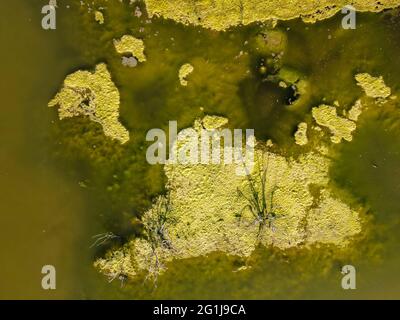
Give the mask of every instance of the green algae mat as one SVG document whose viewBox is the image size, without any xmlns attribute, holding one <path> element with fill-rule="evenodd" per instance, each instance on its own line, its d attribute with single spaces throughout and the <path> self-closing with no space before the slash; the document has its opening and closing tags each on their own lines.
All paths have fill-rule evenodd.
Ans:
<svg viewBox="0 0 400 320">
<path fill-rule="evenodd" d="M 387 299 L 400 298 L 399 251 L 400 223 L 400 0 L 359 1 L 197 0 L 158 0 L 30 1 L 18 0 L 0 5 L 3 72 L 1 89 L 3 104 L 0 151 L 2 250 L 1 270 L 5 280 L 0 286 L 0 298 L 99 299 Z"/>
</svg>

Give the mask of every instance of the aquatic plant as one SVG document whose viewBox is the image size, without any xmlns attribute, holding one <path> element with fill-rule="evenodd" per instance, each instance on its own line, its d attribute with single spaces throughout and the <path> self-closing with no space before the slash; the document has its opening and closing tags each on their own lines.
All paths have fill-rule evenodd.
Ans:
<svg viewBox="0 0 400 320">
<path fill-rule="evenodd" d="M 273 223 L 278 214 L 273 210 L 274 208 L 273 202 L 274 194 L 277 189 L 275 186 L 269 193 L 269 198 L 267 195 L 267 177 L 269 158 L 266 166 L 260 164 L 260 161 L 257 161 L 258 165 L 257 172 L 257 176 L 255 179 L 248 171 L 247 178 L 248 186 L 250 190 L 250 195 L 246 195 L 241 189 L 237 188 L 238 196 L 246 200 L 247 203 L 238 214 L 239 219 L 241 220 L 244 212 L 247 210 L 251 213 L 254 219 L 253 224 L 258 224 L 258 231 L 257 238 L 259 240 L 268 222 L 268 227 L 274 230 Z"/>
<path fill-rule="evenodd" d="M 90 248 L 94 247 L 98 247 L 103 245 L 108 242 L 114 239 L 120 238 L 120 237 L 111 232 L 105 232 L 107 233 L 103 233 L 95 235 L 91 238 L 95 240 L 94 241 Z"/>
<path fill-rule="evenodd" d="M 145 216 L 144 227 L 145 233 L 147 240 L 151 243 L 153 248 L 161 247 L 171 249 L 172 245 L 167 232 L 166 225 L 169 219 L 169 214 L 171 210 L 170 200 L 169 196 L 165 197 L 160 196 L 156 199 L 155 206 L 148 215 Z"/>
<path fill-rule="evenodd" d="M 172 217 L 170 216 L 171 208 L 170 195 L 165 196 L 159 196 L 156 200 L 154 206 L 147 212 L 143 218 L 144 234 L 151 247 L 151 254 L 148 260 L 148 275 L 146 278 L 152 277 L 154 282 L 155 287 L 157 282 L 157 277 L 160 272 L 159 271 L 164 268 L 161 260 L 159 256 L 159 250 L 173 250 L 173 246 L 168 233 L 167 225 L 173 221 Z"/>
<path fill-rule="evenodd" d="M 123 252 L 122 255 L 118 260 L 119 264 L 116 264 L 116 269 L 111 271 L 111 270 L 106 274 L 109 283 L 113 282 L 116 279 L 120 281 L 120 283 L 121 289 L 125 285 L 129 278 L 129 277 L 124 271 L 124 267 L 123 269 L 124 263 L 125 258 L 126 260 L 126 256 Z"/>
</svg>

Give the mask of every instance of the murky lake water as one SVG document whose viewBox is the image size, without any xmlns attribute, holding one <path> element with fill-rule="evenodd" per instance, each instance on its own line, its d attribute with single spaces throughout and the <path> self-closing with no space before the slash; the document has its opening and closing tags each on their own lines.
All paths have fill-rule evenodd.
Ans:
<svg viewBox="0 0 400 320">
<path fill-rule="evenodd" d="M 364 205 L 372 222 L 367 238 L 354 241 L 355 250 L 365 254 L 346 261 L 337 248 L 325 247 L 285 251 L 259 249 L 251 258 L 252 268 L 243 272 L 231 272 L 242 265 L 243 261 L 220 254 L 174 262 L 160 279 L 156 290 L 142 281 L 121 288 L 119 282 L 109 283 L 91 267 L 95 257 L 103 254 L 106 248 L 90 248 L 95 234 L 111 231 L 121 236 L 122 241 L 141 231 L 131 222 L 150 206 L 152 197 L 163 191 L 164 179 L 161 168 L 146 165 L 144 134 L 151 128 L 166 128 L 169 120 L 177 120 L 181 129 L 190 125 L 195 118 L 207 113 L 228 116 L 232 127 L 255 128 L 258 138 L 272 138 L 283 146 L 288 145 L 297 124 L 323 99 L 330 103 L 337 100 L 343 105 L 351 105 L 362 93 L 354 81 L 354 74 L 361 71 L 382 76 L 396 94 L 400 89 L 400 18 L 397 13 L 359 14 L 357 31 L 342 31 L 339 16 L 312 26 L 298 21 L 280 23 L 279 28 L 286 31 L 289 45 L 283 63 L 303 73 L 312 84 L 310 101 L 299 110 L 289 110 L 285 105 L 286 94 L 279 89 L 265 85 L 250 66 L 257 56 L 238 56 L 246 41 L 261 27 L 257 25 L 237 28 L 224 33 L 184 26 L 160 19 L 146 23 L 146 17 L 134 18 L 132 10 L 117 1 L 108 1 L 105 26 L 96 25 L 93 15 L 79 5 L 79 1 L 59 1 L 57 31 L 44 31 L 41 27 L 41 8 L 46 1 L 32 0 L 14 0 L 0 3 L 1 77 L 2 116 L 0 120 L 0 223 L 1 227 L 0 298 L 132 298 L 400 298 L 400 247 L 400 110 L 396 102 L 382 110 L 369 110 L 363 116 L 353 142 L 337 147 L 335 164 L 331 170 L 332 183 L 350 192 L 353 200 Z M 131 134 L 131 141 L 124 147 L 105 138 L 99 126 L 81 118 L 59 121 L 55 110 L 47 108 L 47 103 L 59 89 L 66 75 L 79 69 L 90 69 L 100 62 L 106 62 L 121 95 L 121 121 Z M 113 47 L 112 40 L 127 33 L 144 37 L 148 61 L 133 70 L 124 68 Z M 177 82 L 176 69 L 188 60 L 204 67 L 192 75 L 191 81 L 199 85 L 183 90 Z M 355 264 L 358 272 L 357 290 L 349 292 L 340 288 L 340 267 L 345 264 Z M 57 291 L 41 290 L 41 267 L 47 263 L 57 268 Z"/>
</svg>

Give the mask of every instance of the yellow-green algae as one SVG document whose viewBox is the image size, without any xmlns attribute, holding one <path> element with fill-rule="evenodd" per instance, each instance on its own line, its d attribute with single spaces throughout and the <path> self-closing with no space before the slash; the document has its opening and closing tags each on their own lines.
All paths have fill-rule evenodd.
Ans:
<svg viewBox="0 0 400 320">
<path fill-rule="evenodd" d="M 343 139 L 347 141 L 352 141 L 353 137 L 352 134 L 356 128 L 359 117 L 363 111 L 363 106 L 361 100 L 357 100 L 350 110 L 343 112 L 345 117 L 339 117 L 336 106 L 321 105 L 312 109 L 312 116 L 319 126 L 327 127 L 332 132 L 331 141 L 335 143 L 340 143 Z M 362 87 L 367 97 L 378 99 L 385 99 L 391 95 L 391 88 L 387 87 L 382 77 L 374 77 L 366 73 L 360 73 L 355 76 L 358 85 Z M 339 106 L 337 101 L 337 106 Z"/>
<path fill-rule="evenodd" d="M 308 126 L 307 123 L 303 122 L 298 125 L 298 129 L 295 134 L 295 141 L 297 145 L 303 146 L 307 144 L 308 143 L 307 130 Z"/>
<path fill-rule="evenodd" d="M 312 108 L 312 115 L 318 125 L 328 128 L 332 133 L 331 140 L 334 143 L 340 143 L 343 139 L 347 141 L 352 141 L 353 137 L 352 136 L 353 131 L 356 129 L 356 123 L 348 119 L 341 117 L 337 114 L 337 110 L 335 106 L 321 105 L 321 106 Z"/>
<path fill-rule="evenodd" d="M 225 30 L 230 27 L 239 25 L 240 24 L 247 25 L 258 21 L 263 22 L 269 20 L 289 20 L 301 17 L 306 22 L 312 23 L 321 20 L 329 18 L 334 15 L 344 7 L 351 4 L 360 12 L 379 12 L 385 9 L 400 6 L 400 0 L 355 0 L 350 3 L 344 0 L 237 0 L 144 0 L 148 12 L 150 16 L 162 16 L 165 18 L 172 19 L 180 23 L 197 25 L 217 30 Z"/>
<path fill-rule="evenodd" d="M 368 97 L 375 98 L 380 98 L 384 99 L 390 96 L 391 94 L 391 88 L 387 87 L 382 76 L 378 77 L 374 77 L 367 73 L 360 73 L 355 76 L 357 83 L 365 92 Z"/>
<path fill-rule="evenodd" d="M 201 124 L 203 128 L 208 130 L 212 130 L 216 128 L 220 128 L 228 124 L 228 119 L 224 118 L 226 117 L 213 116 L 207 115 L 202 119 L 201 120 Z M 196 127 L 196 122 L 195 125 Z"/>
<path fill-rule="evenodd" d="M 94 74 L 88 71 L 78 71 L 66 77 L 62 89 L 48 105 L 50 107 L 58 106 L 59 118 L 62 119 L 82 115 L 87 116 L 93 121 L 101 124 L 105 135 L 119 141 L 123 144 L 129 140 L 129 133 L 119 121 L 119 115 L 120 97 L 119 92 L 112 80 L 106 64 L 102 63 L 96 66 Z"/>
<path fill-rule="evenodd" d="M 103 13 L 100 11 L 95 11 L 95 21 L 99 23 L 100 24 L 104 24 L 104 20 L 105 21 Z"/>
<path fill-rule="evenodd" d="M 328 190 L 324 189 L 320 195 L 319 204 L 316 208 L 312 208 L 307 218 L 307 237 L 309 242 L 315 242 L 340 245 L 342 240 L 350 234 L 361 232 L 361 226 L 354 223 L 358 218 L 358 213 L 354 211 L 351 211 L 347 205 L 334 197 L 332 195 Z M 341 228 L 337 228 L 338 224 Z M 332 228 L 327 227 L 332 225 Z M 343 212 L 347 214 L 340 214 Z"/>
<path fill-rule="evenodd" d="M 357 122 L 363 110 L 363 106 L 361 101 L 359 100 L 357 100 L 353 107 L 348 111 L 347 115 L 348 119 L 353 121 Z"/>
<path fill-rule="evenodd" d="M 116 39 L 114 40 L 114 44 L 116 51 L 120 54 L 130 54 L 134 57 L 140 62 L 144 62 L 146 61 L 146 57 L 144 53 L 145 48 L 143 40 L 139 39 L 136 38 L 130 35 L 125 35 L 120 38 L 121 39 Z"/>
<path fill-rule="evenodd" d="M 188 85 L 187 76 L 191 74 L 194 70 L 194 68 L 191 64 L 187 63 L 187 64 L 182 65 L 179 71 L 179 79 L 182 86 L 186 86 Z"/>
<path fill-rule="evenodd" d="M 168 197 L 158 198 L 155 204 L 142 217 L 143 224 L 158 218 L 160 201 L 170 200 L 169 217 L 162 226 L 169 245 L 156 245 L 147 239 L 139 238 L 133 239 L 120 249 L 108 253 L 105 258 L 99 259 L 94 264 L 102 272 L 112 277 L 118 274 L 133 278 L 141 274 L 155 277 L 166 269 L 166 263 L 173 260 L 204 256 L 214 252 L 223 252 L 227 254 L 242 257 L 249 257 L 259 244 L 270 245 L 280 249 L 287 249 L 301 245 L 306 246 L 316 243 L 326 243 L 341 246 L 347 245 L 349 238 L 361 232 L 361 224 L 358 213 L 330 192 L 328 173 L 332 160 L 312 150 L 303 154 L 296 160 L 268 151 L 260 141 L 256 148 L 252 175 L 258 190 L 262 187 L 259 172 L 266 170 L 266 184 L 265 193 L 276 216 L 269 227 L 265 227 L 259 235 L 259 227 L 249 210 L 243 210 L 248 204 L 246 199 L 238 196 L 238 189 L 251 198 L 251 191 L 247 177 L 236 175 L 237 164 L 194 165 L 168 163 L 163 167 L 168 180 L 166 185 Z M 207 131 L 217 127 L 221 131 L 226 122 L 217 117 L 213 126 L 213 116 L 197 121 L 193 127 L 185 130 L 200 130 L 207 121 Z M 175 144 L 173 149 L 178 152 L 181 144 Z M 238 218 L 238 212 L 242 212 L 242 217 Z M 192 142 L 196 148 L 199 142 Z"/>
</svg>

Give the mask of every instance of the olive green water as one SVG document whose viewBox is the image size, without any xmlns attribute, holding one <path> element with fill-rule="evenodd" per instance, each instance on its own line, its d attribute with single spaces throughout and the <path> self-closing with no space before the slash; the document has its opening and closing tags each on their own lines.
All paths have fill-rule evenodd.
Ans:
<svg viewBox="0 0 400 320">
<path fill-rule="evenodd" d="M 349 258 L 333 247 L 291 250 L 287 252 L 260 248 L 250 259 L 251 268 L 241 272 L 233 272 L 245 262 L 220 254 L 170 263 L 168 272 L 159 278 L 157 289 L 142 280 L 122 286 L 116 281 L 110 283 L 93 269 L 92 262 L 111 245 L 116 245 L 141 232 L 137 218 L 150 206 L 153 197 L 163 191 L 164 179 L 161 168 L 148 166 L 145 159 L 145 133 L 152 128 L 166 128 L 169 120 L 177 120 L 180 128 L 188 127 L 195 118 L 205 114 L 220 114 L 228 117 L 233 128 L 255 128 L 260 139 L 272 138 L 285 149 L 298 152 L 293 146 L 292 136 L 297 124 L 309 115 L 310 109 L 323 101 L 330 103 L 337 100 L 343 105 L 351 105 L 362 93 L 353 80 L 354 73 L 365 72 L 382 76 L 396 94 L 400 89 L 400 19 L 397 12 L 358 15 L 358 28 L 351 31 L 341 29 L 340 16 L 314 25 L 306 25 L 299 21 L 282 23 L 278 27 L 286 32 L 289 44 L 281 63 L 302 73 L 312 83 L 309 101 L 297 110 L 286 106 L 287 92 L 263 81 L 258 72 L 260 57 L 245 45 L 263 26 L 255 25 L 222 33 L 180 25 L 158 18 L 146 23 L 147 17 L 134 18 L 132 7 L 110 0 L 105 11 L 106 24 L 101 27 L 78 1 L 59 1 L 57 12 L 57 31 L 45 31 L 40 27 L 42 1 L 17 0 L 0 4 L 2 14 L 0 31 L 2 72 L 0 89 L 3 113 L 0 122 L 0 220 L 1 224 L 0 298 L 131 298 L 400 298 L 399 252 L 400 228 L 400 118 L 399 106 L 394 101 L 380 109 L 371 107 L 362 117 L 354 141 L 337 147 L 335 164 L 331 171 L 332 183 L 346 191 L 350 200 L 366 208 L 370 223 L 362 236 L 351 244 L 359 254 Z M 58 121 L 56 110 L 47 109 L 47 103 L 59 89 L 66 75 L 79 69 L 90 69 L 100 62 L 106 62 L 121 95 L 121 121 L 131 134 L 130 142 L 123 146 L 104 137 L 100 127 L 82 118 Z M 147 61 L 134 69 L 125 68 L 113 48 L 112 39 L 130 33 L 145 40 Z M 340 267 L 351 263 L 357 267 L 357 291 L 342 291 Z M 57 291 L 41 290 L 41 266 L 51 264 L 57 268 Z M 91 249 L 92 235 L 110 231 L 120 236 L 119 241 Z M 181 87 L 177 77 L 179 66 L 188 62 L 196 66 L 188 88 Z"/>
</svg>

